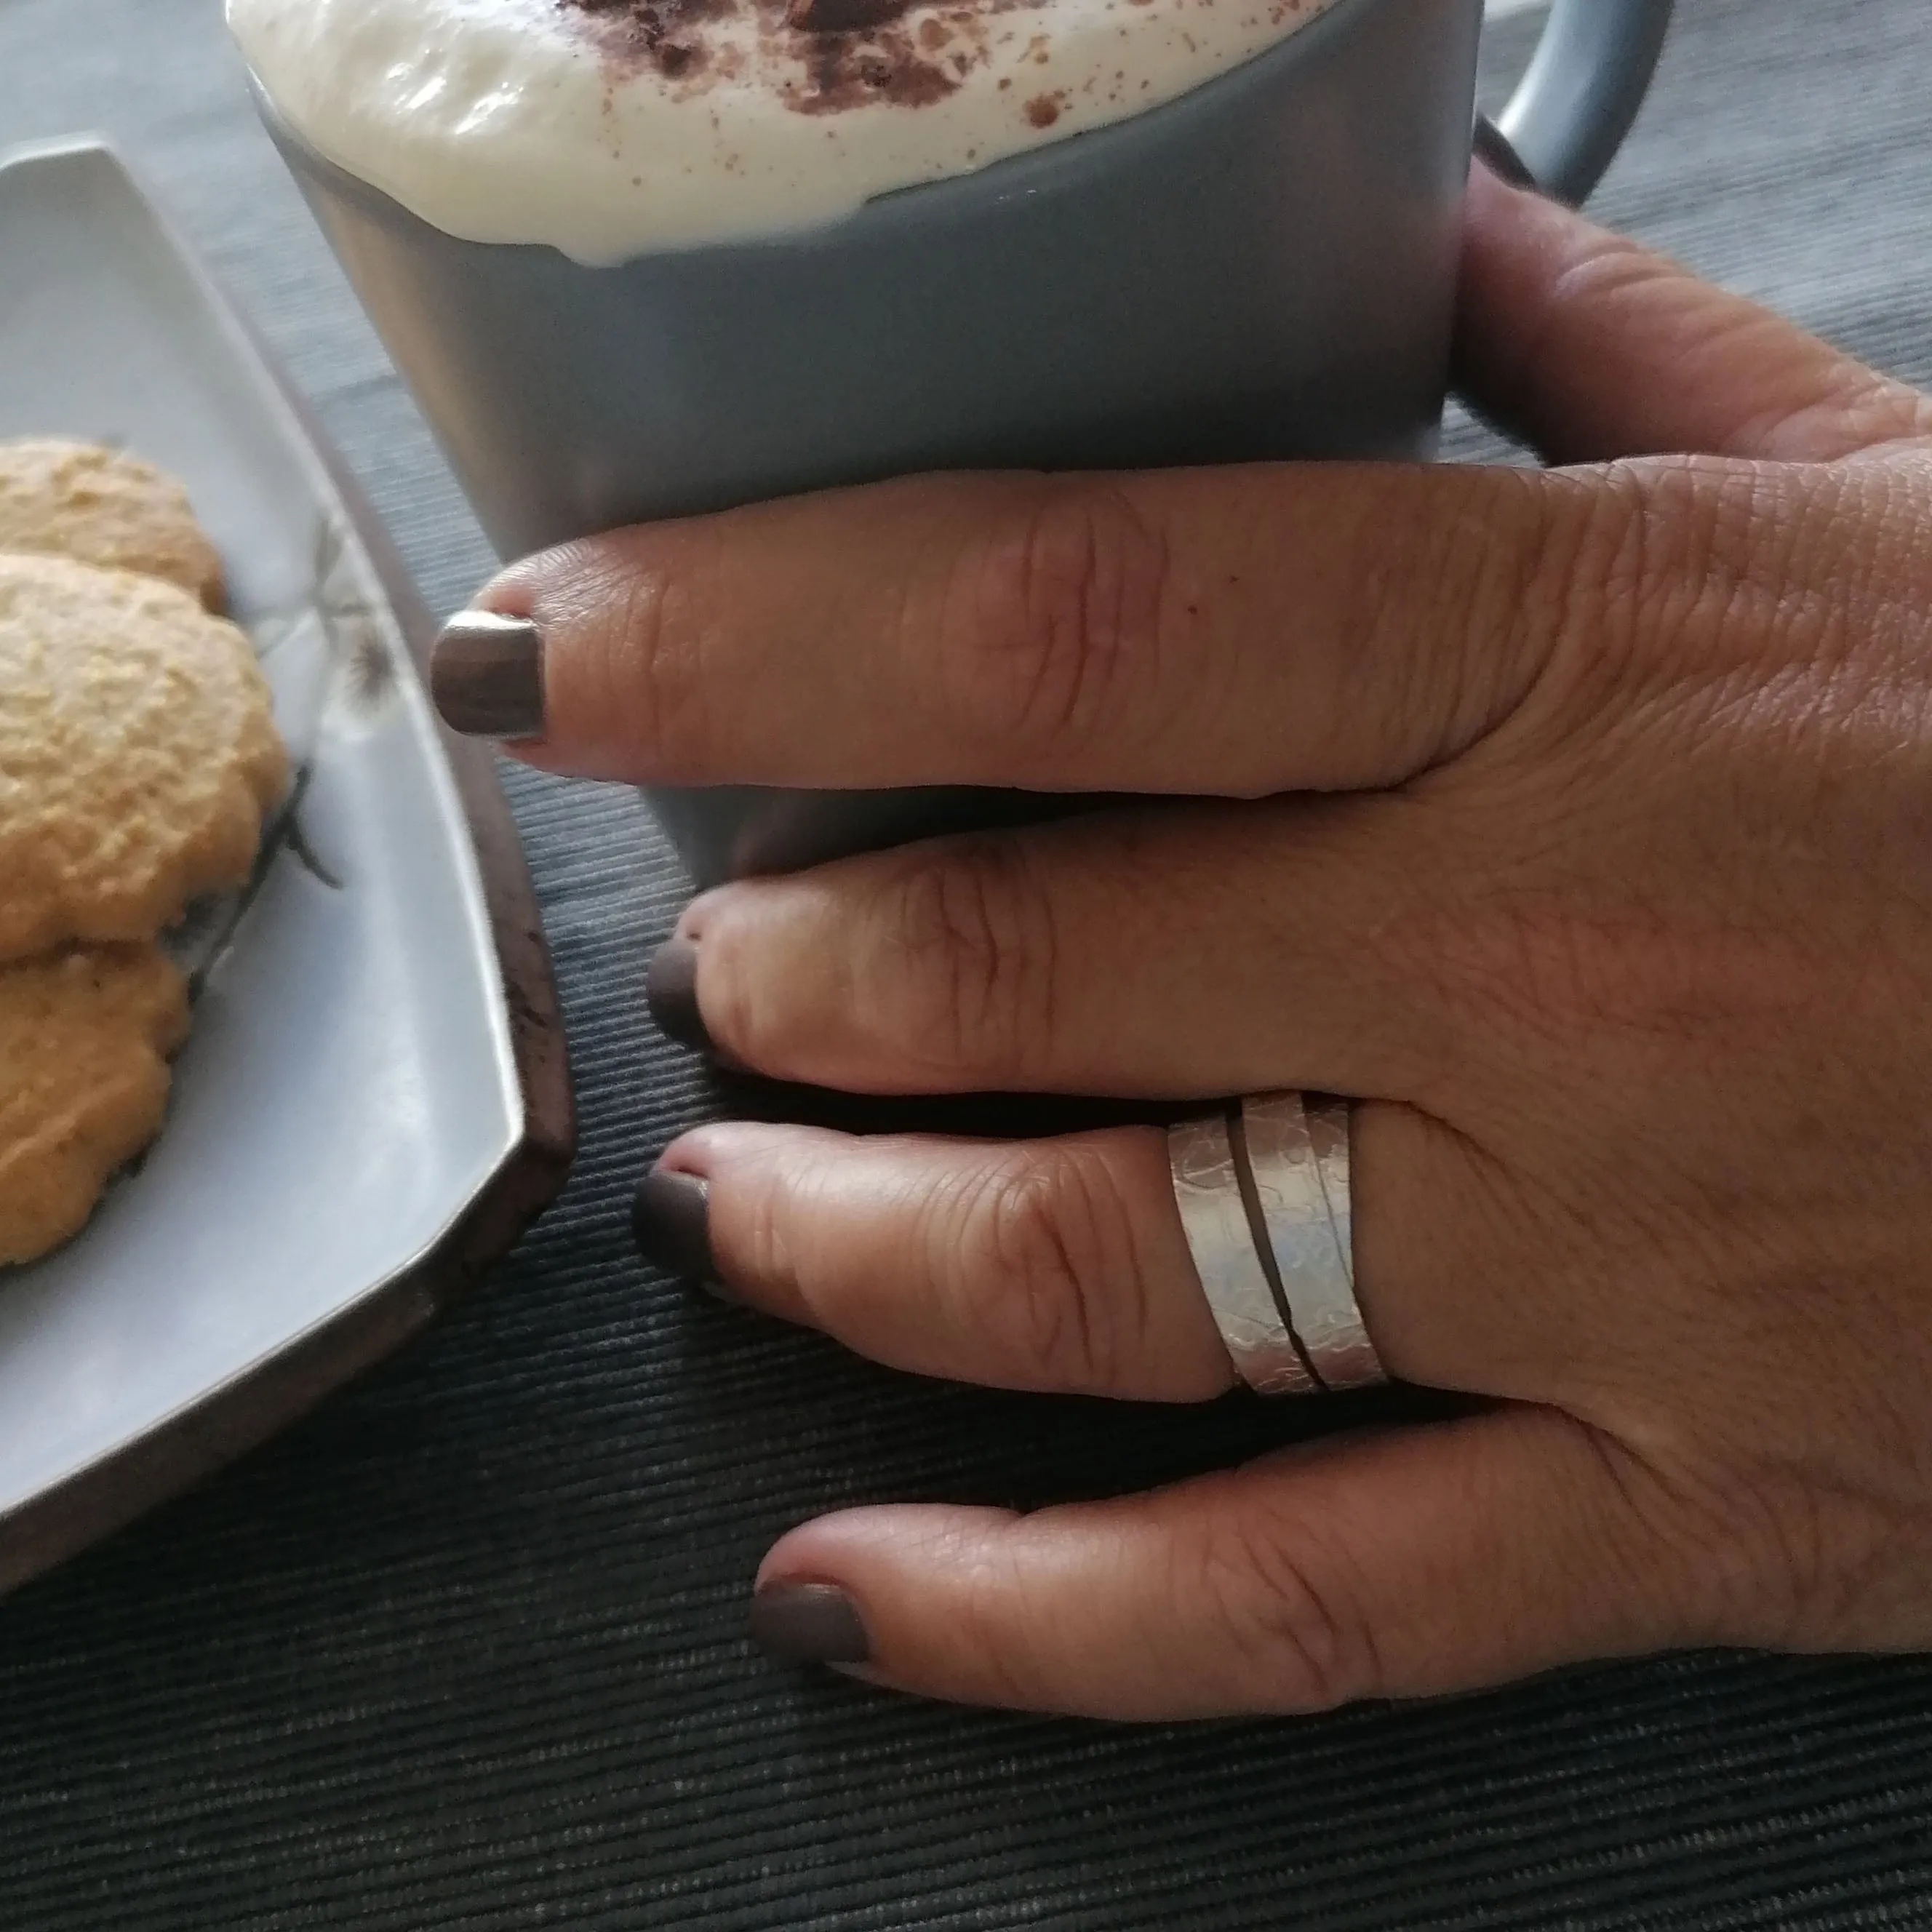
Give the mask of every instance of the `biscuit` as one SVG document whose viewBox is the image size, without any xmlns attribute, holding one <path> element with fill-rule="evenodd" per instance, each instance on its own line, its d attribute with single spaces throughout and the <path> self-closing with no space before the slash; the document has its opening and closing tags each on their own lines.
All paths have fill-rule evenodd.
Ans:
<svg viewBox="0 0 1932 1932">
<path fill-rule="evenodd" d="M 286 782 L 286 754 L 273 722 L 270 697 L 247 637 L 176 588 L 153 579 L 47 556 L 0 556 L 0 961 L 24 958 L 66 941 L 148 940 L 178 917 L 195 896 L 244 884 L 258 849 L 262 815 Z"/>
<path fill-rule="evenodd" d="M 94 446 L 50 439 L 0 442 L 0 552 L 58 554 L 103 566 L 126 569 L 176 584 L 214 611 L 225 607 L 226 592 L 220 558 L 194 516 L 184 490 L 173 479 L 137 459 Z"/>
<path fill-rule="evenodd" d="M 167 1058 L 185 1036 L 189 1012 L 183 975 L 154 944 L 70 949 L 0 968 L 0 1265 L 32 1259 L 64 1242 L 82 1228 L 109 1178 L 152 1141 L 163 1122 L 170 1083 Z"/>
</svg>

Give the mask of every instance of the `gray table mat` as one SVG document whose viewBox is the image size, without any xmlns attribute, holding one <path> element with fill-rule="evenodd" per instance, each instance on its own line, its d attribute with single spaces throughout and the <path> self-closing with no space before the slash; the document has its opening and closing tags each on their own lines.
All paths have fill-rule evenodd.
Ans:
<svg viewBox="0 0 1932 1932">
<path fill-rule="evenodd" d="M 1578 1672 L 1484 1699 L 1292 1723 L 1125 1730 L 923 1707 L 769 1668 L 740 1640 L 743 1592 L 763 1547 L 798 1517 L 848 1500 L 911 1496 L 1022 1501 L 1122 1488 L 1251 1451 L 1280 1430 L 1280 1415 L 1238 1400 L 1188 1415 L 969 1394 L 889 1375 L 682 1294 L 634 1261 L 625 1231 L 628 1187 L 653 1150 L 718 1100 L 643 1016 L 641 970 L 681 896 L 676 872 L 633 797 L 517 776 L 512 783 L 562 977 L 581 1092 L 584 1154 L 569 1195 L 511 1263 L 434 1335 L 247 1463 L 0 1607 L 0 1928 L 658 1927 L 1864 1926 L 1932 1922 L 1932 1664 L 1708 1658 Z M 1932 45 L 1923 0 L 1689 0 L 1655 102 L 1602 200 L 1609 215 L 1897 371 L 1932 379 Z M 104 126 L 155 182 L 313 398 L 437 605 L 459 604 L 489 560 L 442 467 L 248 113 L 214 0 L 0 0 L 0 142 Z M 1516 21 L 1499 32 L 1490 85 L 1527 43 Z M 1459 421 L 1455 454 L 1502 454 Z"/>
</svg>

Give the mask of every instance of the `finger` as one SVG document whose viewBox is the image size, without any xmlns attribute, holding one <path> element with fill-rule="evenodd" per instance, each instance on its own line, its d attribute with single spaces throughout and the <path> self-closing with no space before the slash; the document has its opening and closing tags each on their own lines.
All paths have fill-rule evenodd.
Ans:
<svg viewBox="0 0 1932 1932">
<path fill-rule="evenodd" d="M 517 739 L 516 754 L 555 770 L 651 784 L 872 787 L 961 782 L 1061 791 L 1123 790 L 1246 796 L 1387 784 L 1453 755 L 1511 706 L 1559 624 L 1560 564 L 1602 520 L 1574 483 L 1523 472 L 1339 465 L 1100 477 L 951 477 L 886 484 L 621 532 L 565 547 L 514 567 L 484 595 L 494 625 L 465 613 L 445 631 L 432 670 L 437 701 L 457 728 Z"/>
<path fill-rule="evenodd" d="M 1775 460 L 1827 460 L 1904 440 L 1932 437 L 1932 402 L 1907 386 L 1886 379 L 1784 320 L 1543 197 L 1510 187 L 1480 166 L 1471 176 L 1458 332 L 1458 380 L 1478 407 L 1556 462 L 1598 461 L 1635 455 L 1690 452 Z"/>
<path fill-rule="evenodd" d="M 705 1182 L 705 1262 L 730 1299 L 823 1330 L 871 1358 L 908 1371 L 991 1386 L 1177 1402 L 1205 1400 L 1232 1388 L 1235 1378 L 1190 1255 L 1169 1180 L 1164 1135 L 1153 1129 L 1125 1130 L 1016 1145 L 898 1137 L 859 1139 L 808 1128 L 733 1124 L 702 1128 L 676 1142 L 640 1192 L 638 1234 L 649 1254 L 689 1264 L 692 1246 L 680 1226 L 691 1178 Z"/>
<path fill-rule="evenodd" d="M 1174 1402 L 1204 1400 L 1233 1387 L 1234 1376 L 1183 1231 L 1161 1131 L 1136 1127 L 1016 1144 L 886 1136 L 860 1138 L 798 1126 L 730 1122 L 699 1127 L 676 1141 L 638 1190 L 636 1230 L 646 1256 L 741 1304 L 823 1330 L 876 1361 L 916 1372 L 990 1386 Z M 1479 1156 L 1450 1131 L 1405 1107 L 1358 1106 L 1353 1124 L 1357 1294 L 1383 1365 L 1400 1382 L 1501 1398 L 1568 1390 L 1567 1364 L 1602 1358 L 1583 1326 L 1522 1281 L 1534 1254 Z"/>
<path fill-rule="evenodd" d="M 1725 1577 L 1656 1528 L 1662 1500 L 1642 1466 L 1582 1424 L 1550 1409 L 1508 1408 L 1456 1424 L 1342 1441 L 1132 1499 L 1045 1510 L 1028 1516 L 946 1506 L 877 1508 L 831 1516 L 790 1533 L 772 1549 L 760 1571 L 753 1633 L 783 1655 L 856 1667 L 874 1682 L 956 1702 L 1139 1720 L 1314 1711 L 1361 1699 L 1435 1695 L 1486 1685 L 1564 1663 L 1694 1642 L 1716 1628 Z"/>
<path fill-rule="evenodd" d="M 1275 1086 L 1430 1102 L 1452 1080 L 1472 1077 L 1468 1011 L 1438 955 L 1468 868 L 1412 800 L 1376 798 L 1100 814 L 1027 831 L 927 842 L 782 878 L 728 886 L 694 902 L 652 971 L 652 1007 L 666 1030 L 740 1066 L 776 1078 L 865 1093 L 1042 1092 L 1186 1100 Z"/>
</svg>

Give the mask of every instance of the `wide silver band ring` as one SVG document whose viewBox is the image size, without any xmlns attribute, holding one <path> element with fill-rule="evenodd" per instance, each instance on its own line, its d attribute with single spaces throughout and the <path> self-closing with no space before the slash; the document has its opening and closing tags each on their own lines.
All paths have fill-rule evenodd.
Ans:
<svg viewBox="0 0 1932 1932">
<path fill-rule="evenodd" d="M 1354 1284 L 1348 1102 L 1286 1093 L 1246 1097 L 1216 1115 L 1179 1123 L 1169 1132 L 1170 1166 L 1184 1227 L 1208 1300 L 1238 1374 L 1256 1391 L 1270 1396 L 1336 1392 L 1376 1385 L 1388 1379 L 1364 1322 Z"/>
<path fill-rule="evenodd" d="M 1170 1169 L 1186 1235 L 1206 1298 L 1237 1371 L 1249 1386 L 1263 1395 L 1304 1395 L 1318 1392 L 1314 1377 L 1281 1316 L 1268 1274 L 1259 1256 L 1233 1152 L 1231 1113 L 1179 1122 L 1168 1131 Z"/>
</svg>

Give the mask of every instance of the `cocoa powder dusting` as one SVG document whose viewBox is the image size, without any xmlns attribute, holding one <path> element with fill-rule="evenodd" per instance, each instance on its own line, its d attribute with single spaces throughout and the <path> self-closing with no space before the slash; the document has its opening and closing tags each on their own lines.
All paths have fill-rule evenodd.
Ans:
<svg viewBox="0 0 1932 1932">
<path fill-rule="evenodd" d="M 806 71 L 804 86 L 787 92 L 786 104 L 794 111 L 812 116 L 830 115 L 874 102 L 910 108 L 923 107 L 955 92 L 958 81 L 920 50 L 904 28 L 894 25 L 866 34 L 827 33 L 809 35 L 796 50 Z"/>
<path fill-rule="evenodd" d="M 704 44 L 703 26 L 733 12 L 736 0 L 557 0 L 563 11 L 586 16 L 607 58 L 621 66 L 651 66 L 668 80 L 681 80 L 696 76 L 710 63 L 710 50 Z"/>
<path fill-rule="evenodd" d="M 784 16 L 788 26 L 814 34 L 867 33 L 901 19 L 908 10 L 910 0 L 790 0 Z"/>
<path fill-rule="evenodd" d="M 986 19 L 1035 3 L 1037 0 L 958 0 L 921 20 L 915 33 L 904 22 L 915 0 L 555 0 L 560 10 L 583 20 L 607 59 L 620 69 L 652 68 L 669 81 L 703 86 L 708 73 L 734 74 L 740 64 L 728 49 L 723 60 L 705 31 L 710 22 L 751 14 L 763 46 L 790 56 L 802 71 L 802 79 L 778 89 L 786 107 L 800 114 L 824 116 L 875 102 L 915 109 L 946 98 L 985 56 Z M 1028 109 L 1035 126 L 1047 126 L 1060 112 L 1056 102 L 1046 122 L 1034 116 L 1037 102 Z"/>
</svg>

